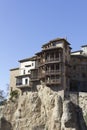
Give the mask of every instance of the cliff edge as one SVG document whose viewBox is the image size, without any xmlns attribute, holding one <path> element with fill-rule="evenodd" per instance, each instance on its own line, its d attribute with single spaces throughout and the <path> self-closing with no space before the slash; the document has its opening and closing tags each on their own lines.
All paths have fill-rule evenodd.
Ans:
<svg viewBox="0 0 87 130">
<path fill-rule="evenodd" d="M 78 104 L 74 103 L 75 98 L 74 101 L 71 94 L 71 97 L 68 99 L 63 99 L 62 95 L 63 91 L 59 92 L 53 91 L 49 88 L 44 86 L 37 86 L 37 92 L 30 92 L 26 95 L 23 95 L 21 96 L 13 102 L 9 101 L 8 102 L 5 106 L 1 106 L 0 109 L 0 130 L 87 130 L 87 128 L 85 120 L 87 109 L 85 109 L 87 104 L 86 105 L 87 99 L 85 102 L 85 106 L 84 104 L 82 105 L 81 103 L 82 109 Z M 83 97 L 81 94 L 80 94 L 81 102 Z M 85 96 L 85 100 L 87 97 L 87 93 Z M 78 99 L 79 101 L 79 98 Z"/>
</svg>

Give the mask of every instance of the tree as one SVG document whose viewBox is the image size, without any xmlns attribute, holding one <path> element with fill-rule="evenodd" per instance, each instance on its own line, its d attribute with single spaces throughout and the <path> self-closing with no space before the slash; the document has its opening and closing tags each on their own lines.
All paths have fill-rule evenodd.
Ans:
<svg viewBox="0 0 87 130">
<path fill-rule="evenodd" d="M 3 90 L 0 90 L 0 104 L 1 106 L 4 102 L 5 101 L 4 92 Z"/>
<path fill-rule="evenodd" d="M 0 90 L 0 100 L 1 102 L 4 98 L 4 94 L 3 90 Z"/>
</svg>

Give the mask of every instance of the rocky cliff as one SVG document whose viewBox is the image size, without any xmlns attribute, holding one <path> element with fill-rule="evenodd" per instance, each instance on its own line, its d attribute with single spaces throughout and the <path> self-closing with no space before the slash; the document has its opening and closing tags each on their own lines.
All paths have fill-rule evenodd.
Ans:
<svg viewBox="0 0 87 130">
<path fill-rule="evenodd" d="M 63 91 L 58 92 L 54 91 L 53 92 L 50 88 L 43 86 L 37 86 L 37 92 L 30 92 L 26 95 L 21 96 L 14 102 L 9 101 L 5 106 L 0 108 L 0 130 L 87 130 L 86 124 L 83 117 L 82 110 L 78 105 L 73 103 L 70 99 L 68 100 L 63 98 Z M 81 116 L 81 120 L 80 118 Z"/>
</svg>

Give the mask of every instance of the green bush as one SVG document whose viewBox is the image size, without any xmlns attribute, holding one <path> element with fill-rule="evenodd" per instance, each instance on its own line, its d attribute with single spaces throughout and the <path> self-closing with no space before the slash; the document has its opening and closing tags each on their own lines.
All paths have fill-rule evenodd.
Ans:
<svg viewBox="0 0 87 130">
<path fill-rule="evenodd" d="M 11 92 L 10 95 L 10 100 L 12 100 L 17 99 L 19 95 L 18 90 L 15 90 Z"/>
</svg>

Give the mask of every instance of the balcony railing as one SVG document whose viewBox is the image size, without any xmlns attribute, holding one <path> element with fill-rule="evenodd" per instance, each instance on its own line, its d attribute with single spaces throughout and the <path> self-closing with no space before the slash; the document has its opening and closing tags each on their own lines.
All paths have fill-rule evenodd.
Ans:
<svg viewBox="0 0 87 130">
<path fill-rule="evenodd" d="M 46 75 L 53 74 L 60 74 L 61 72 L 61 70 L 47 70 L 46 73 Z"/>
<path fill-rule="evenodd" d="M 46 84 L 48 85 L 53 84 L 60 84 L 61 83 L 61 79 L 48 79 L 50 80 L 46 80 Z"/>
<path fill-rule="evenodd" d="M 35 75 L 31 76 L 31 80 L 37 80 L 43 78 L 45 78 L 46 75 L 56 75 L 61 74 L 61 70 L 48 70 L 43 73 L 38 72 L 40 73 L 39 74 L 35 76 L 33 76 Z"/>
<path fill-rule="evenodd" d="M 45 63 L 46 61 L 46 63 L 53 62 L 60 62 L 62 60 L 59 58 L 47 58 L 49 59 L 46 59 Z"/>
<path fill-rule="evenodd" d="M 60 46 L 60 44 L 56 46 L 53 46 L 53 45 L 47 48 L 43 48 L 43 50 L 47 50 L 56 49 L 61 49 L 59 48 L 63 49 L 62 43 Z"/>
<path fill-rule="evenodd" d="M 50 63 L 57 62 L 61 62 L 62 60 L 62 58 L 57 57 L 59 58 L 50 58 L 50 57 L 44 60 L 45 61 L 40 61 L 38 64 L 38 66 L 40 66 Z"/>
</svg>

